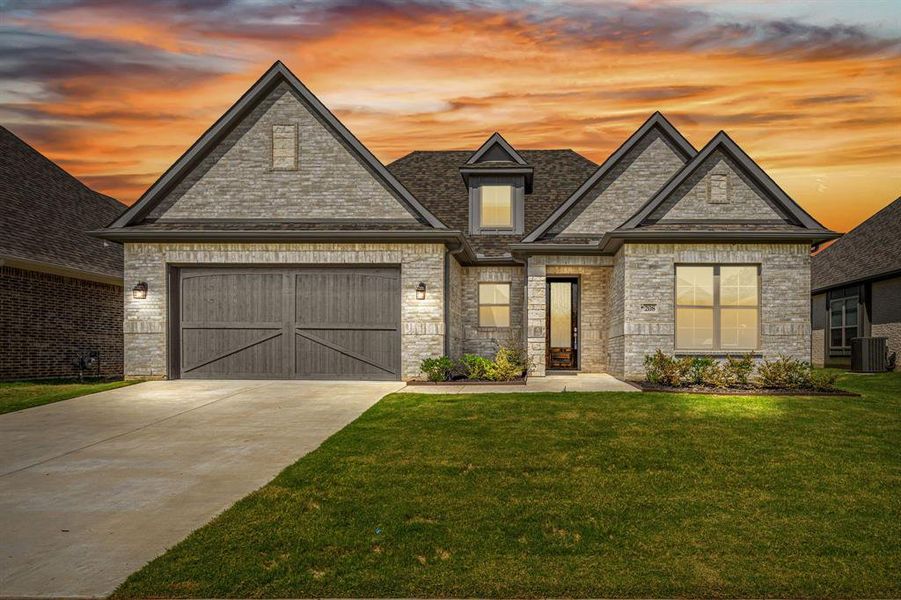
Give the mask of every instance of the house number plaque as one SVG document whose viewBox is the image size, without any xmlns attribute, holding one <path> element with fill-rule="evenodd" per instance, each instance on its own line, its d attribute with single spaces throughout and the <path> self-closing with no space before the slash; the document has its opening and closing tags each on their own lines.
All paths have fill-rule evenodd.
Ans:
<svg viewBox="0 0 901 600">
<path fill-rule="evenodd" d="M 657 303 L 644 303 L 640 305 L 640 313 L 658 313 Z"/>
</svg>

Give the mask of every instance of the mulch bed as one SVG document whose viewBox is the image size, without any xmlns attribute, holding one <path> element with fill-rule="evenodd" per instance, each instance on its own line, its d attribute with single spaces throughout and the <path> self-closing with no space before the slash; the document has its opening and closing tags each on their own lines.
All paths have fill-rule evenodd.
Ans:
<svg viewBox="0 0 901 600">
<path fill-rule="evenodd" d="M 631 384 L 646 392 L 658 392 L 713 395 L 742 396 L 829 396 L 860 397 L 860 394 L 841 390 L 825 391 L 790 389 L 733 388 L 711 388 L 700 386 L 675 387 L 653 384 L 643 381 L 627 381 Z"/>
<path fill-rule="evenodd" d="M 435 382 L 419 380 L 414 380 L 406 381 L 407 385 L 414 386 L 424 385 L 425 386 L 443 385 L 452 386 L 475 385 L 484 385 L 488 386 L 495 385 L 525 385 L 527 381 L 527 376 L 509 381 L 497 381 L 479 380 L 461 379 L 439 382 Z"/>
</svg>

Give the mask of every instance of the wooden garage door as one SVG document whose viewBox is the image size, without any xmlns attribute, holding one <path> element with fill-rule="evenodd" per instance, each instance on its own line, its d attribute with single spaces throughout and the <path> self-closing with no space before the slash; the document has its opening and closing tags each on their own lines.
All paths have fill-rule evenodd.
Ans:
<svg viewBox="0 0 901 600">
<path fill-rule="evenodd" d="M 179 315 L 178 340 L 180 375 L 185 378 L 233 378 L 369 379 L 395 380 L 400 378 L 400 276 L 397 268 L 354 268 L 303 268 L 279 269 L 257 268 L 182 268 L 179 274 Z"/>
</svg>

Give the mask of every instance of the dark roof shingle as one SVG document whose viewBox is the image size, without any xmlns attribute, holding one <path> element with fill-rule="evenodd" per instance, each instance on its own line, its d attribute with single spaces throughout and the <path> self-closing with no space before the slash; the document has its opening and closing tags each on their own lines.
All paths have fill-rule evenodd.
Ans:
<svg viewBox="0 0 901 600">
<path fill-rule="evenodd" d="M 901 271 L 901 196 L 887 206 L 843 236 L 830 246 L 813 257 L 811 265 L 811 289 L 816 290 L 833 287 L 848 283 L 873 278 L 893 272 Z"/>
<path fill-rule="evenodd" d="M 569 149 L 559 150 L 523 150 L 518 152 L 528 164 L 534 168 L 533 192 L 525 196 L 525 235 L 483 235 L 467 236 L 476 254 L 493 257 L 509 254 L 509 244 L 518 242 L 540 224 L 596 170 L 597 165 L 583 156 Z M 472 151 L 415 151 L 389 164 L 388 168 L 415 197 L 450 229 L 467 232 L 469 221 L 468 191 L 459 171 L 472 154 Z"/>
<path fill-rule="evenodd" d="M 122 249 L 120 245 L 92 237 L 85 232 L 106 227 L 127 208 L 111 197 L 93 191 L 5 128 L 0 125 L 0 255 L 49 264 L 121 279 L 123 266 Z"/>
</svg>

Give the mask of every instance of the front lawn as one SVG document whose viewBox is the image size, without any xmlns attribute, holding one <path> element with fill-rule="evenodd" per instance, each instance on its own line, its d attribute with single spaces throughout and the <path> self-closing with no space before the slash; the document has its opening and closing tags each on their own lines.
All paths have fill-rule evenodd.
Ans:
<svg viewBox="0 0 901 600">
<path fill-rule="evenodd" d="M 319 448 L 124 582 L 116 597 L 788 597 L 901 597 L 901 374 L 843 377 L 840 384 L 863 397 L 740 397 L 626 393 L 498 394 L 446 396 L 391 394 Z"/>
<path fill-rule="evenodd" d="M 113 389 L 135 383 L 131 381 L 114 381 L 102 380 L 86 381 L 80 383 L 76 380 L 67 379 L 65 380 L 51 380 L 8 382 L 0 382 L 0 414 L 7 413 L 107 390 Z"/>
</svg>

